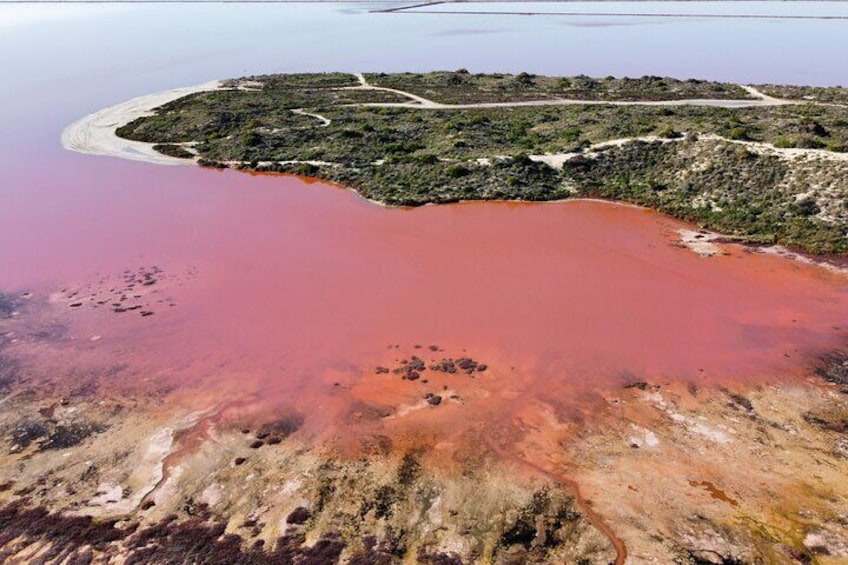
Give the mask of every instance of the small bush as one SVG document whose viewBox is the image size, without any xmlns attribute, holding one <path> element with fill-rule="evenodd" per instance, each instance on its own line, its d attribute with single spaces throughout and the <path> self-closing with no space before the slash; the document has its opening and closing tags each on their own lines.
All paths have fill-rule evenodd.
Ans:
<svg viewBox="0 0 848 565">
<path fill-rule="evenodd" d="M 728 138 L 732 140 L 743 141 L 750 141 L 751 139 L 747 130 L 745 127 L 738 126 L 731 129 L 728 134 Z"/>
<path fill-rule="evenodd" d="M 657 133 L 658 137 L 668 139 L 678 139 L 683 137 L 683 134 L 676 130 L 670 125 L 666 125 Z"/>
<path fill-rule="evenodd" d="M 445 171 L 448 177 L 453 178 L 457 178 L 466 176 L 471 172 L 464 165 L 455 164 L 447 167 Z"/>
<path fill-rule="evenodd" d="M 177 158 L 186 159 L 191 159 L 195 157 L 195 155 L 181 146 L 173 144 L 157 144 L 153 146 L 154 150 L 164 155 Z"/>
</svg>

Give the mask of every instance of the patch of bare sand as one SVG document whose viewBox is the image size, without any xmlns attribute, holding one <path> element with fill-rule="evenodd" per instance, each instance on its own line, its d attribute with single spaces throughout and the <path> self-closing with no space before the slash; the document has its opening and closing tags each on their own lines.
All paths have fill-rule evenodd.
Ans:
<svg viewBox="0 0 848 565">
<path fill-rule="evenodd" d="M 64 148 L 81 153 L 109 156 L 164 165 L 178 165 L 193 164 L 194 160 L 176 158 L 161 154 L 153 149 L 154 144 L 141 142 L 120 138 L 115 134 L 118 128 L 140 117 L 152 115 L 157 107 L 194 93 L 218 90 L 222 85 L 221 81 L 216 80 L 198 85 L 173 89 L 157 93 L 141 96 L 101 110 L 86 116 L 70 125 L 62 132 L 61 141 Z"/>
</svg>

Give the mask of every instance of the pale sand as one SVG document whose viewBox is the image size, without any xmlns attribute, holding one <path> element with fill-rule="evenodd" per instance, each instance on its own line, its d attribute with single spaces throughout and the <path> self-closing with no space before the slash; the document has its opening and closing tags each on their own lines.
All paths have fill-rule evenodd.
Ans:
<svg viewBox="0 0 848 565">
<path fill-rule="evenodd" d="M 714 232 L 710 232 L 703 230 L 696 230 L 681 228 L 677 230 L 679 237 L 679 244 L 702 256 L 709 257 L 722 253 L 721 247 L 715 241 L 722 238 L 722 235 Z"/>
<path fill-rule="evenodd" d="M 64 148 L 81 153 L 109 156 L 164 165 L 177 165 L 194 164 L 193 160 L 170 157 L 153 150 L 153 144 L 122 139 L 116 135 L 116 129 L 142 116 L 152 115 L 154 109 L 167 103 L 193 93 L 216 90 L 221 87 L 221 81 L 216 80 L 199 85 L 174 89 L 148 95 L 141 96 L 86 116 L 69 126 L 62 132 L 61 141 Z"/>
</svg>

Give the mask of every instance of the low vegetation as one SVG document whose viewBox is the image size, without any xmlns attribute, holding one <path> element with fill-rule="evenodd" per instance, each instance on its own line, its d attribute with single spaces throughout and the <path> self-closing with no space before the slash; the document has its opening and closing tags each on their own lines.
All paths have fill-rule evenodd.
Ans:
<svg viewBox="0 0 848 565">
<path fill-rule="evenodd" d="M 192 142 L 202 165 L 309 175 L 349 185 L 367 198 L 394 205 L 415 205 L 481 199 L 551 200 L 575 196 L 594 196 L 638 203 L 754 243 L 779 243 L 812 253 L 848 253 L 848 182 L 848 161 L 827 156 L 847 151 L 848 124 L 842 107 L 803 100 L 796 104 L 750 108 L 654 105 L 558 105 L 432 109 L 416 108 L 409 97 L 390 91 L 361 87 L 355 75 L 333 73 L 249 77 L 227 82 L 228 89 L 191 95 L 162 106 L 154 116 L 140 118 L 118 129 L 119 136 L 157 144 L 161 151 L 185 158 L 179 143 Z M 656 100 L 744 98 L 749 94 L 736 85 L 646 77 L 639 79 L 556 78 L 527 75 L 477 75 L 461 71 L 423 74 L 366 75 L 369 84 L 411 92 L 442 103 L 504 101 L 565 97 L 589 100 Z M 780 94 L 833 97 L 831 90 L 781 86 Z M 546 154 L 564 154 L 564 166 L 555 168 L 544 163 Z M 780 149 L 820 151 L 781 154 Z"/>
<path fill-rule="evenodd" d="M 157 144 L 153 146 L 154 150 L 165 155 L 177 158 L 188 159 L 192 159 L 196 155 L 182 146 L 174 144 Z"/>
<path fill-rule="evenodd" d="M 795 100 L 802 100 L 829 103 L 835 103 L 844 104 L 848 103 L 848 88 L 839 86 L 829 87 L 815 87 L 783 85 L 764 85 L 756 87 L 762 92 L 770 96 Z"/>
<path fill-rule="evenodd" d="M 449 103 L 507 102 L 553 98 L 588 100 L 613 100 L 617 101 L 640 100 L 725 99 L 747 99 L 750 95 L 738 85 L 697 80 L 679 80 L 665 77 L 649 76 L 638 78 L 617 77 L 593 78 L 587 76 L 565 77 L 547 77 L 527 73 L 511 74 L 471 74 L 467 70 L 462 69 L 452 72 L 411 73 L 391 74 L 380 73 L 365 75 L 370 84 L 403 90 L 438 102 Z"/>
</svg>

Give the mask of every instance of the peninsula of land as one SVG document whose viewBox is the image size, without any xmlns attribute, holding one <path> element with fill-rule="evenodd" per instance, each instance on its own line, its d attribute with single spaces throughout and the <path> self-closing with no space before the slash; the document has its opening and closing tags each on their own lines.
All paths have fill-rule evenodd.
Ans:
<svg viewBox="0 0 848 565">
<path fill-rule="evenodd" d="M 474 74 L 462 69 L 452 72 L 385 74 L 324 73 L 250 76 L 145 96 L 85 117 L 65 130 L 62 143 L 70 149 L 166 164 L 190 163 L 263 172 L 284 172 L 320 178 L 348 186 L 370 200 L 390 205 L 410 206 L 466 200 L 554 200 L 573 197 L 593 197 L 637 203 L 752 244 L 778 244 L 813 254 L 845 254 L 848 250 L 848 120 L 844 120 L 848 89 L 765 85 L 754 86 L 656 77 L 629 78 L 547 77 L 526 74 Z"/>
</svg>

